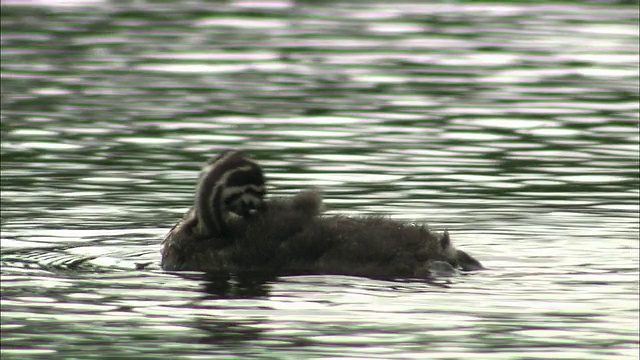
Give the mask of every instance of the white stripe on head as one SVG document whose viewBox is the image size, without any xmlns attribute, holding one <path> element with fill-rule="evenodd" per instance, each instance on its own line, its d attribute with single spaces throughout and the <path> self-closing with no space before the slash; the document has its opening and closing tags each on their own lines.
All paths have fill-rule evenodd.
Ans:
<svg viewBox="0 0 640 360">
<path fill-rule="evenodd" d="M 208 235 L 220 232 L 222 224 L 220 214 L 216 214 L 214 208 L 212 211 L 213 205 L 212 201 L 221 184 L 226 178 L 222 177 L 213 184 L 211 184 L 212 180 L 216 180 L 215 176 L 219 175 L 217 170 L 227 161 L 239 152 L 232 150 L 215 157 L 210 162 L 202 168 L 199 176 L 194 207 L 196 216 L 199 220 L 197 225 L 200 235 Z"/>
</svg>

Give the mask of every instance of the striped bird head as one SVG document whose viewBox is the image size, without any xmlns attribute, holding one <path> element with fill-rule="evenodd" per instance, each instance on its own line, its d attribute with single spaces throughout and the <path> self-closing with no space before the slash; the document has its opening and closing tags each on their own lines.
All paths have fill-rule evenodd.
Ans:
<svg viewBox="0 0 640 360">
<path fill-rule="evenodd" d="M 198 219 L 198 227 L 202 235 L 224 236 L 229 218 L 233 214 L 246 218 L 256 212 L 264 209 L 264 197 L 266 192 L 264 176 L 261 167 L 248 156 L 242 152 L 234 150 L 227 150 L 212 159 L 203 167 L 199 179 L 195 203 L 195 212 Z"/>
</svg>

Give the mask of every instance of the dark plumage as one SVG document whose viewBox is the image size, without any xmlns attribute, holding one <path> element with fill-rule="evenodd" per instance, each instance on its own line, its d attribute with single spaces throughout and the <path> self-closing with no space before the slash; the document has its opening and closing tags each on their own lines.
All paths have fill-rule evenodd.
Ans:
<svg viewBox="0 0 640 360">
<path fill-rule="evenodd" d="M 185 226 L 178 231 L 172 230 L 163 243 L 163 268 L 167 270 L 189 270 L 230 272 L 245 271 L 266 271 L 279 274 L 329 274 L 362 276 L 384 278 L 411 277 L 424 278 L 430 276 L 430 269 L 444 267 L 474 270 L 483 268 L 479 261 L 452 246 L 448 232 L 440 233 L 429 230 L 426 226 L 412 225 L 377 216 L 353 217 L 320 215 L 322 208 L 322 198 L 318 192 L 306 191 L 290 197 L 266 200 L 259 209 L 254 210 L 253 216 L 242 217 L 216 214 L 227 219 L 225 235 L 219 236 L 190 234 Z M 207 211 L 220 212 L 219 208 L 212 207 Z M 198 212 L 198 205 L 193 211 Z"/>
</svg>

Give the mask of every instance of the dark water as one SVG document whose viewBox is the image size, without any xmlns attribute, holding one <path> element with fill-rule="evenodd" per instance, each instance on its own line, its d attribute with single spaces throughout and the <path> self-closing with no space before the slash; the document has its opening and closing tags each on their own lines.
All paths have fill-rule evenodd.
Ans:
<svg viewBox="0 0 640 360">
<path fill-rule="evenodd" d="M 211 356 L 251 358 L 559 358 L 567 359 L 638 358 L 638 210 L 638 4 L 573 2 L 538 5 L 509 3 L 453 2 L 432 3 L 240 1 L 230 2 L 27 2 L 10 0 L 2 5 L 2 358 L 207 358 Z M 202 163 L 223 148 L 244 148 L 263 164 L 274 196 L 312 187 L 322 188 L 330 212 L 353 214 L 377 213 L 408 221 L 427 222 L 436 229 L 448 228 L 456 244 L 483 261 L 489 270 L 425 282 L 376 280 L 333 276 L 207 278 L 200 274 L 167 274 L 158 269 L 159 241 L 191 203 L 195 178 Z M 136 264 L 151 262 L 146 270 L 135 270 Z"/>
</svg>

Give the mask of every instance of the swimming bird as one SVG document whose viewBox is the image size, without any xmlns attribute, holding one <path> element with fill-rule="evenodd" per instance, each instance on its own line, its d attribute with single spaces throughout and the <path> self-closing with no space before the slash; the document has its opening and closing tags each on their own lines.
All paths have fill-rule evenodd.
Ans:
<svg viewBox="0 0 640 360">
<path fill-rule="evenodd" d="M 165 270 L 190 270 L 220 272 L 260 271 L 281 274 L 324 274 L 347 275 L 381 278 L 426 278 L 431 276 L 433 269 L 477 270 L 482 268 L 481 263 L 470 255 L 454 247 L 448 231 L 438 233 L 423 225 L 408 224 L 380 216 L 349 217 L 338 215 L 322 215 L 322 195 L 317 191 L 304 191 L 289 197 L 265 199 L 264 178 L 261 168 L 244 153 L 232 150 L 216 157 L 204 167 L 199 177 L 194 204 L 183 220 L 171 230 L 163 242 L 162 253 L 162 265 Z"/>
</svg>

